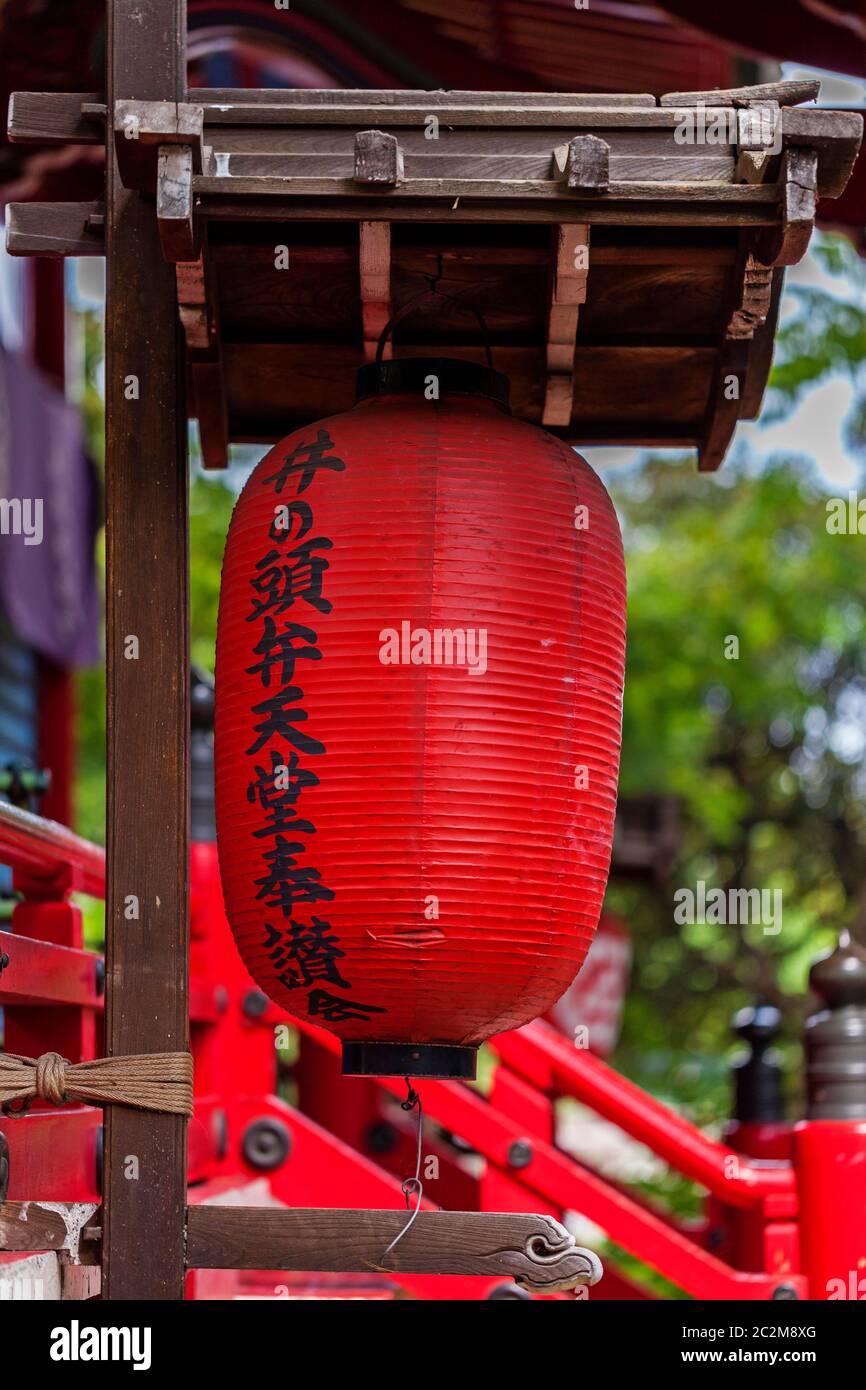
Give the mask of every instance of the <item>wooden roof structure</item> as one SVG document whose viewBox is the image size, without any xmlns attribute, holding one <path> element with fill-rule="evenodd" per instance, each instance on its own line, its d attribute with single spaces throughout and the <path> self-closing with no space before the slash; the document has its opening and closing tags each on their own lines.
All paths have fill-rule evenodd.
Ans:
<svg viewBox="0 0 866 1390">
<path fill-rule="evenodd" d="M 769 369 L 782 269 L 805 254 L 818 200 L 841 193 L 863 137 L 860 115 L 798 106 L 817 92 L 817 83 L 780 83 L 762 87 L 661 96 L 338 90 L 198 90 L 187 103 L 123 101 L 110 112 L 97 94 L 14 94 L 8 131 L 12 142 L 51 145 L 113 141 L 122 183 L 152 200 L 166 259 L 176 264 L 177 294 L 206 466 L 224 467 L 230 441 L 266 442 L 353 404 L 355 368 L 373 355 L 379 334 L 394 311 L 416 300 L 398 327 L 399 355 L 478 357 L 485 337 L 470 309 L 482 314 L 496 366 L 511 378 L 513 411 L 574 443 L 698 447 L 702 470 L 718 468 L 738 420 L 757 415 Z M 93 202 L 9 205 L 8 246 L 12 253 L 102 254 L 103 207 Z"/>
</svg>

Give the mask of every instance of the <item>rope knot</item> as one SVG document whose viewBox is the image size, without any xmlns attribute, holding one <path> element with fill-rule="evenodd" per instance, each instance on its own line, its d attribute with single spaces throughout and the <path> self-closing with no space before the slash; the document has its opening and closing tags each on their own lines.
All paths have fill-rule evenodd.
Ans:
<svg viewBox="0 0 866 1390">
<path fill-rule="evenodd" d="M 54 1052 L 47 1052 L 36 1059 L 35 1091 L 38 1098 L 55 1105 L 62 1105 L 66 1099 L 66 1075 L 68 1060 Z"/>
<path fill-rule="evenodd" d="M 48 1052 L 35 1059 L 0 1051 L 0 1114 L 24 1114 L 33 1098 L 55 1105 L 71 1102 L 100 1105 L 121 1105 L 143 1110 L 189 1116 L 193 1113 L 193 1062 L 189 1053 L 161 1053 L 99 1058 L 75 1064 L 55 1052 Z"/>
</svg>

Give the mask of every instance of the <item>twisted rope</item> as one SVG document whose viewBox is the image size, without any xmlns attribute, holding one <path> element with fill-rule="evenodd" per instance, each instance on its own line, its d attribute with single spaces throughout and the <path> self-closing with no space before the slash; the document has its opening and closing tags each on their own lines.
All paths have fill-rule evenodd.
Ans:
<svg viewBox="0 0 866 1390">
<path fill-rule="evenodd" d="M 31 1100 L 36 1099 L 56 1105 L 77 1101 L 98 1105 L 112 1104 L 145 1110 L 190 1116 L 193 1109 L 192 1095 L 193 1063 L 190 1053 L 160 1053 L 102 1058 L 74 1064 L 56 1053 L 48 1052 L 36 1059 L 0 1052 L 0 1109 L 16 1103 L 25 1111 Z"/>
</svg>

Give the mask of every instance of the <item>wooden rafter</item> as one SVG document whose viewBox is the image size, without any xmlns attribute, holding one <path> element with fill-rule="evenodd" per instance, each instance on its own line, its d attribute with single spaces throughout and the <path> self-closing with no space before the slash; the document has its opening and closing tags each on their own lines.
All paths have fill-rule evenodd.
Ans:
<svg viewBox="0 0 866 1390">
<path fill-rule="evenodd" d="M 206 248 L 196 260 L 175 264 L 178 307 L 186 342 L 192 390 L 191 412 L 199 422 L 199 434 L 203 465 L 207 470 L 224 469 L 228 463 L 228 411 L 221 337 L 219 330 L 218 305 L 212 258 Z"/>
<path fill-rule="evenodd" d="M 391 299 L 391 228 L 388 222 L 363 222 L 359 222 L 359 262 L 363 336 L 363 361 L 368 362 L 374 360 L 379 339 L 392 314 Z M 390 359 L 393 353 L 393 346 L 389 341 L 383 348 L 383 358 Z"/>
<path fill-rule="evenodd" d="M 547 333 L 547 373 L 542 424 L 567 427 L 571 421 L 574 390 L 574 367 L 577 325 L 581 306 L 585 303 L 589 270 L 589 228 L 586 223 L 560 225 L 556 233 Z"/>
</svg>

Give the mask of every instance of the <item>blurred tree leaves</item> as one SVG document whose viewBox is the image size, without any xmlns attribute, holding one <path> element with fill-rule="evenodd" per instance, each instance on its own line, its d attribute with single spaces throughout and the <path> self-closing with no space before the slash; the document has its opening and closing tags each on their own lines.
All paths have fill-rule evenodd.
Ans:
<svg viewBox="0 0 866 1390">
<path fill-rule="evenodd" d="M 775 457 L 762 467 L 741 450 L 714 478 L 696 475 L 693 459 L 651 460 L 611 487 L 624 529 L 629 581 L 629 629 L 621 793 L 673 793 L 681 800 L 684 841 L 669 883 L 655 887 L 612 882 L 608 902 L 625 916 L 635 936 L 636 962 L 618 1063 L 646 1085 L 688 1105 L 680 1070 L 684 1054 L 719 1056 L 729 1045 L 728 1020 L 735 1009 L 760 994 L 785 1010 L 788 1062 L 795 1060 L 809 964 L 846 924 L 862 936 L 866 905 L 866 536 L 827 533 L 826 488 L 809 462 Z M 863 434 L 866 345 L 866 274 L 848 242 L 825 236 L 815 248 L 824 270 L 843 277 L 848 303 L 823 290 L 793 286 L 796 314 L 780 333 L 770 395 L 774 410 L 790 411 L 810 387 L 843 370 L 855 384 L 855 403 L 847 426 L 849 441 Z M 784 924 L 776 936 L 758 926 L 676 926 L 671 894 L 702 879 L 714 887 L 782 889 Z M 721 1076 L 693 1097 L 706 1119 L 726 1113 L 726 1087 Z M 726 660 L 726 640 L 738 637 L 739 659 Z M 658 1075 L 658 1060 L 667 1051 L 669 1065 Z"/>
</svg>

